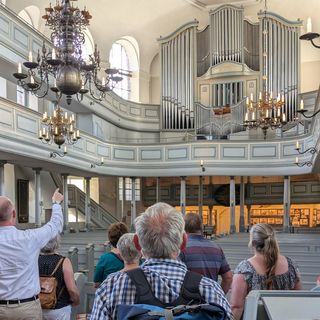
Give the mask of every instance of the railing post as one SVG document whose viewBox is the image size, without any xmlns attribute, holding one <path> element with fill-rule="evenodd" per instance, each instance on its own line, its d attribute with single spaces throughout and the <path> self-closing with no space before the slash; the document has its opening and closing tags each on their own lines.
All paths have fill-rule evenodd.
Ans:
<svg viewBox="0 0 320 320">
<path fill-rule="evenodd" d="M 86 246 L 86 268 L 88 271 L 87 277 L 89 282 L 93 282 L 94 266 L 94 244 L 91 243 Z"/>
<path fill-rule="evenodd" d="M 70 260 L 73 268 L 74 274 L 76 271 L 77 273 L 79 269 L 78 260 L 78 248 L 74 247 L 70 247 L 70 249 L 68 251 L 68 257 Z"/>
</svg>

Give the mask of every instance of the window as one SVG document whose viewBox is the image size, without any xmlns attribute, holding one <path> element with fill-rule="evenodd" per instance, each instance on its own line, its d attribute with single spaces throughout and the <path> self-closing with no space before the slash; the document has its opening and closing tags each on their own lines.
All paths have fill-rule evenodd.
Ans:
<svg viewBox="0 0 320 320">
<path fill-rule="evenodd" d="M 111 68 L 115 68 L 129 71 L 130 70 L 129 59 L 125 49 L 122 45 L 118 43 L 114 43 L 111 48 L 109 60 Z M 118 83 L 115 87 L 113 91 L 124 99 L 128 100 L 129 98 L 130 85 L 129 78 L 127 77 L 123 77 L 123 80 Z"/>
<path fill-rule="evenodd" d="M 125 191 L 125 200 L 130 201 L 132 200 L 132 179 L 130 178 L 119 178 L 119 186 L 118 190 L 119 194 L 119 200 L 122 201 L 123 201 L 123 191 Z M 140 201 L 141 199 L 141 180 L 138 178 L 136 178 L 135 181 L 135 199 L 136 201 Z M 125 188 L 125 190 L 122 189 Z"/>
</svg>

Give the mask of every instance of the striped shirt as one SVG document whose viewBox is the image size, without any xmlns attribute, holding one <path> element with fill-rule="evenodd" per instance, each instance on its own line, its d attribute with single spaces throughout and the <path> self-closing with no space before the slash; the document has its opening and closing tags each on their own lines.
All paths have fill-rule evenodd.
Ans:
<svg viewBox="0 0 320 320">
<path fill-rule="evenodd" d="M 125 272 L 118 272 L 108 276 L 96 292 L 94 303 L 90 319 L 93 320 L 106 320 L 117 319 L 117 306 L 120 304 L 134 304 L 136 292 L 135 286 Z M 185 265 L 180 261 L 168 259 L 148 259 L 141 267 L 144 272 L 149 283 L 156 298 L 165 303 L 169 303 L 175 300 L 179 295 L 180 291 L 187 269 Z M 223 307 L 227 312 L 229 319 L 233 319 L 230 306 L 219 284 L 213 280 L 203 277 L 199 286 L 199 292 L 206 302 L 213 302 Z"/>
<path fill-rule="evenodd" d="M 222 249 L 214 242 L 205 238 L 199 234 L 188 234 L 188 238 L 187 247 L 181 253 L 179 258 L 186 264 L 188 270 L 199 273 L 203 275 L 216 281 L 218 280 L 218 275 L 222 275 L 230 270 L 230 268 L 225 257 Z"/>
</svg>

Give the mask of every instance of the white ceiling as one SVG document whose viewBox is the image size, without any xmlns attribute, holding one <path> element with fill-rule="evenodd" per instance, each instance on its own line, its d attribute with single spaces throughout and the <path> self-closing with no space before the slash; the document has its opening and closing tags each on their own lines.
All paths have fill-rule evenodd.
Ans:
<svg viewBox="0 0 320 320">
<path fill-rule="evenodd" d="M 199 22 L 200 29 L 209 23 L 209 16 L 207 10 L 210 6 L 217 6 L 228 2 L 237 5 L 244 5 L 245 9 L 245 16 L 256 21 L 257 13 L 264 8 L 264 3 L 259 0 L 235 0 L 231 1 L 223 0 L 115 0 L 78 0 L 73 3 L 83 9 L 85 5 L 93 17 L 89 29 L 102 54 L 107 60 L 107 54 L 113 42 L 124 36 L 130 36 L 136 39 L 139 45 L 140 55 L 140 70 L 149 74 L 150 70 L 150 65 L 158 51 L 159 47 L 156 39 L 160 36 L 165 36 L 169 34 L 185 23 L 197 19 Z M 320 21 L 319 17 L 320 7 L 320 0 L 268 0 L 268 10 L 276 12 L 290 20 L 296 20 L 299 18 L 306 21 L 307 17 L 311 17 L 314 31 L 320 32 Z M 53 5 L 56 0 L 7 0 L 7 6 L 17 13 L 26 7 L 33 5 L 40 9 L 40 17 L 45 13 L 44 10 L 51 1 Z M 320 54 L 319 49 L 308 49 L 312 47 L 306 43 L 302 43 L 302 61 L 314 61 L 320 59 Z M 47 34 L 49 33 L 41 18 L 40 19 L 39 26 L 39 30 Z"/>
</svg>

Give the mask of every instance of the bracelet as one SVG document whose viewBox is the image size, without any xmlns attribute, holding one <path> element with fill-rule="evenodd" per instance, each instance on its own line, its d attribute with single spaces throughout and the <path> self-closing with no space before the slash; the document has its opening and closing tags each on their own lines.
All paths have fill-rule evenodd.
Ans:
<svg viewBox="0 0 320 320">
<path fill-rule="evenodd" d="M 52 201 L 52 204 L 56 204 L 60 205 L 62 203 L 57 201 Z"/>
</svg>

